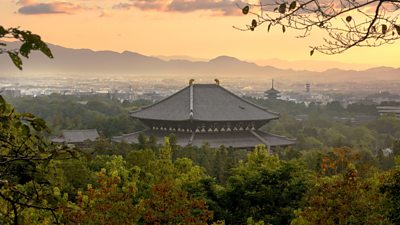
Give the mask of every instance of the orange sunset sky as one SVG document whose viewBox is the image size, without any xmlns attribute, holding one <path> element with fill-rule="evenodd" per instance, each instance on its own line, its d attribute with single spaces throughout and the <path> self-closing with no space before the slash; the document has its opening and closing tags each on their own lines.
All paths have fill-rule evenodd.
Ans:
<svg viewBox="0 0 400 225">
<path fill-rule="evenodd" d="M 41 35 L 46 42 L 72 48 L 87 48 L 95 50 L 132 51 L 146 55 L 161 56 L 188 56 L 201 59 L 210 59 L 220 55 L 229 55 L 243 60 L 256 62 L 261 65 L 278 61 L 270 59 L 278 59 L 288 61 L 294 61 L 290 65 L 296 69 L 310 68 L 315 70 L 335 66 L 358 69 L 376 66 L 385 66 L 400 67 L 399 53 L 400 49 L 400 42 L 377 48 L 355 48 L 343 54 L 331 56 L 316 54 L 309 57 L 309 46 L 318 43 L 322 43 L 321 33 L 317 32 L 307 39 L 297 39 L 295 32 L 290 30 L 283 34 L 280 28 L 276 27 L 267 32 L 266 27 L 262 27 L 254 32 L 242 32 L 232 28 L 232 26 L 243 26 L 251 21 L 252 17 L 241 15 L 240 10 L 234 3 L 244 6 L 246 1 L 237 0 L 91 0 L 52 1 L 46 0 L 0 0 L 0 24 L 6 27 L 20 27 Z"/>
</svg>

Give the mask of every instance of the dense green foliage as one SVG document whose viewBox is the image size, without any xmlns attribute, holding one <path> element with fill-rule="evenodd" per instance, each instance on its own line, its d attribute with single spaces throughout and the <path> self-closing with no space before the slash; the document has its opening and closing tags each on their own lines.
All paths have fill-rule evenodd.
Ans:
<svg viewBox="0 0 400 225">
<path fill-rule="evenodd" d="M 38 210 L 38 221 L 45 221 L 45 217 L 40 216 L 41 211 L 50 211 L 54 215 L 55 208 L 57 204 L 57 201 L 52 194 L 54 186 L 50 183 L 51 175 L 49 164 L 54 158 L 66 158 L 62 156 L 70 155 L 68 149 L 64 149 L 59 146 L 52 146 L 44 139 L 43 135 L 48 129 L 44 120 L 36 117 L 30 113 L 19 114 L 13 109 L 11 105 L 7 104 L 0 94 L 0 198 L 0 221 L 3 225 L 11 223 L 18 224 L 19 221 L 31 216 L 27 210 L 34 209 Z M 21 215 L 20 219 L 16 215 Z"/>
<path fill-rule="evenodd" d="M 144 127 L 136 121 L 129 118 L 129 112 L 147 102 L 140 101 L 132 103 L 122 103 L 116 100 L 113 100 L 108 97 L 90 96 L 83 97 L 67 96 L 53 94 L 50 96 L 15 98 L 9 99 L 18 111 L 32 113 L 46 120 L 55 135 L 62 129 L 96 129 L 106 137 L 110 137 L 135 131 Z"/>
<path fill-rule="evenodd" d="M 263 129 L 297 138 L 299 144 L 291 148 L 275 149 L 275 155 L 270 155 L 264 146 L 256 146 L 252 152 L 224 147 L 213 149 L 205 145 L 200 148 L 176 146 L 175 137 L 171 136 L 160 147 L 153 137 L 142 137 L 138 144 L 114 143 L 105 137 L 89 143 L 82 149 L 71 149 L 47 143 L 47 127 L 45 121 L 27 113 L 20 114 L 2 100 L 1 108 L 0 208 L 0 223 L 5 224 L 168 224 L 376 224 L 399 224 L 399 170 L 395 160 L 400 151 L 400 121 L 394 116 L 385 116 L 358 123 L 350 123 L 334 119 L 333 109 L 328 107 L 315 107 L 316 112 L 305 106 L 287 106 L 287 113 L 294 107 L 299 107 L 296 114 L 283 114 L 280 120 L 270 123 Z M 33 98 L 10 99 L 23 112 L 31 111 L 45 118 L 52 129 L 56 130 L 68 128 L 95 128 L 109 136 L 140 129 L 140 124 L 128 118 L 128 111 L 140 107 L 140 103 L 120 103 L 104 97 L 79 97 L 53 95 Z M 125 114 L 125 121 L 120 123 L 116 120 L 104 122 Z M 258 101 L 274 110 L 274 103 Z M 383 148 L 391 148 L 393 153 L 383 153 Z M 308 116 L 300 120 L 294 116 L 304 114 Z M 81 117 L 76 124 L 72 122 L 75 116 Z M 88 101 L 83 105 L 77 101 Z M 57 120 L 55 114 L 62 114 Z"/>
<path fill-rule="evenodd" d="M 284 161 L 280 160 L 276 157 L 270 155 L 264 146 L 257 146 L 253 152 L 249 153 L 246 161 L 242 161 L 233 171 L 227 182 L 226 187 L 222 196 L 218 201 L 220 208 L 224 210 L 220 219 L 224 219 L 229 224 L 244 224 L 248 218 L 251 218 L 273 224 L 288 224 L 293 217 L 293 213 L 299 206 L 303 196 L 308 188 L 308 173 L 305 168 L 296 161 Z"/>
</svg>

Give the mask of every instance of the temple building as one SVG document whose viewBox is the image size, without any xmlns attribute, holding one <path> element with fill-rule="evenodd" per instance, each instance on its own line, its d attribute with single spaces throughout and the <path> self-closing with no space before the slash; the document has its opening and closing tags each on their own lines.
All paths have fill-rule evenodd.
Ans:
<svg viewBox="0 0 400 225">
<path fill-rule="evenodd" d="M 280 92 L 274 88 L 274 80 L 272 80 L 272 85 L 271 89 L 268 90 L 264 92 L 264 96 L 269 99 L 276 99 L 280 97 Z"/>
<path fill-rule="evenodd" d="M 71 145 L 82 147 L 85 146 L 85 142 L 88 141 L 94 141 L 98 138 L 100 137 L 96 129 L 85 129 L 83 130 L 61 130 L 61 132 L 60 136 L 56 137 L 51 140 L 54 143 L 62 144 Z"/>
<path fill-rule="evenodd" d="M 267 133 L 258 129 L 272 120 L 278 119 L 279 115 L 246 100 L 221 87 L 217 78 L 215 84 L 194 84 L 192 79 L 187 87 L 168 97 L 154 104 L 131 113 L 132 118 L 138 119 L 148 127 L 147 129 L 139 132 L 124 135 L 112 138 L 118 142 L 137 143 L 140 134 L 147 136 L 154 135 L 160 145 L 163 141 L 163 137 L 172 133 L 176 136 L 177 144 L 181 146 L 200 146 L 207 144 L 213 148 L 217 148 L 221 146 L 240 148 L 254 148 L 255 145 L 262 144 L 266 145 L 269 149 L 278 146 L 286 146 L 295 144 L 295 140 L 280 136 Z"/>
</svg>

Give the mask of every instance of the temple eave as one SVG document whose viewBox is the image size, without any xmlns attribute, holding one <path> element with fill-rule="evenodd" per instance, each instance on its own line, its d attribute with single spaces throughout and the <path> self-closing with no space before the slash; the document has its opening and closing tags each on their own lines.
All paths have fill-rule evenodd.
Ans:
<svg viewBox="0 0 400 225">
<path fill-rule="evenodd" d="M 220 121 L 191 120 L 176 121 L 166 120 L 162 120 L 140 119 L 140 121 L 144 123 L 149 129 L 153 130 L 176 131 L 182 131 L 189 132 L 196 131 L 194 132 L 215 131 L 228 131 L 251 130 L 257 130 L 264 125 L 270 121 L 270 119 L 258 120 L 228 121 L 230 120 Z"/>
<path fill-rule="evenodd" d="M 158 144 L 163 144 L 163 138 L 171 134 L 175 135 L 178 145 L 182 146 L 186 146 L 190 145 L 200 147 L 205 144 L 212 148 L 218 148 L 222 146 L 237 148 L 254 148 L 254 146 L 261 144 L 268 145 L 268 147 L 273 147 L 294 145 L 296 143 L 295 139 L 291 139 L 284 137 L 263 132 L 258 130 L 246 131 L 218 132 L 172 132 L 164 131 L 144 130 L 146 131 L 137 132 L 113 138 L 113 141 L 120 142 L 137 143 L 139 135 L 142 134 L 146 136 L 152 136 L 156 137 Z"/>
<path fill-rule="evenodd" d="M 259 118 L 251 119 L 243 120 L 245 119 L 239 120 L 234 118 L 230 119 L 225 118 L 217 119 L 208 119 L 190 118 L 189 116 L 185 118 L 179 119 L 167 119 L 151 117 L 147 117 L 135 116 L 131 115 L 130 117 L 134 119 L 137 119 L 145 121 L 154 121 L 173 122 L 194 122 L 192 121 L 199 122 L 209 122 L 207 123 L 214 122 L 222 123 L 225 122 L 238 122 L 265 121 L 267 122 L 273 120 L 279 119 L 279 116 L 272 117 L 268 118 Z"/>
</svg>

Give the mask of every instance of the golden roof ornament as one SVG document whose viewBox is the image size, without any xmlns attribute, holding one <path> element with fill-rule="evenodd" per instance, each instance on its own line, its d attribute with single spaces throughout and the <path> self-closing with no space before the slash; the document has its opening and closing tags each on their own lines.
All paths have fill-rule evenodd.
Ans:
<svg viewBox="0 0 400 225">
<path fill-rule="evenodd" d="M 217 85 L 220 85 L 220 83 L 219 79 L 218 80 L 217 78 L 213 80 L 215 81 Z"/>
</svg>

